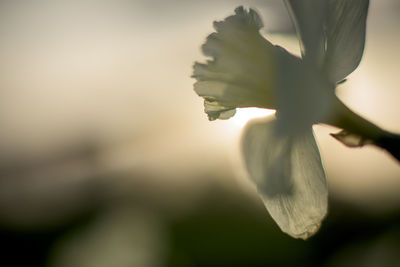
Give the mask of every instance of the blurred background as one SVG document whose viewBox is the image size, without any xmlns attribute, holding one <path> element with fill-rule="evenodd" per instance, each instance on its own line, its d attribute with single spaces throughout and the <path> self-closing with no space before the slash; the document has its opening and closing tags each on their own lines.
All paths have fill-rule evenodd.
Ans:
<svg viewBox="0 0 400 267">
<path fill-rule="evenodd" d="M 204 61 L 199 48 L 212 30 L 212 21 L 224 19 L 239 5 L 250 6 L 258 10 L 265 24 L 264 33 L 271 41 L 299 54 L 299 48 L 289 16 L 281 0 L 227 1 L 129 0 L 107 1 L 13 1 L 1 0 L 0 5 L 0 254 L 1 266 L 222 266 L 400 266 L 400 165 L 386 153 L 375 148 L 348 149 L 328 135 L 339 130 L 324 126 L 314 126 L 328 178 L 330 197 L 329 213 L 318 234 L 307 241 L 295 240 L 282 233 L 270 218 L 244 170 L 239 149 L 240 132 L 249 118 L 267 114 L 253 109 L 240 110 L 232 120 L 209 122 L 204 113 L 202 99 L 193 92 L 192 65 L 195 60 Z M 365 54 L 359 67 L 337 91 L 340 98 L 354 110 L 385 129 L 400 133 L 399 84 L 400 2 L 396 0 L 371 1 L 368 22 Z"/>
</svg>

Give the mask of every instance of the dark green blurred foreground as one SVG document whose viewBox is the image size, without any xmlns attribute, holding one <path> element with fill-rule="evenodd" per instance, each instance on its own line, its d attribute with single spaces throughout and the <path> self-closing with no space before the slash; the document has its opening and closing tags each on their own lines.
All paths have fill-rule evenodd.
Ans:
<svg viewBox="0 0 400 267">
<path fill-rule="evenodd" d="M 150 182 L 152 175 L 115 173 L 105 177 L 100 177 L 78 182 L 74 186 L 68 185 L 65 189 L 75 200 L 67 199 L 64 203 L 53 196 L 55 200 L 43 203 L 37 208 L 34 203 L 16 203 L 25 199 L 14 199 L 15 208 L 32 207 L 37 216 L 29 222 L 24 219 L 25 214 L 7 213 L 4 195 L 1 204 L 1 266 L 178 266 L 400 266 L 400 216 L 398 212 L 382 215 L 367 215 L 353 207 L 331 199 L 330 212 L 319 233 L 308 241 L 296 240 L 282 233 L 269 217 L 260 201 L 240 191 L 239 187 L 227 188 L 212 182 L 197 192 L 197 198 L 189 197 L 191 193 L 174 186 L 168 186 Z M 208 179 L 204 173 L 197 179 Z M 141 179 L 129 179 L 130 175 Z M 42 193 L 41 198 L 46 199 L 46 194 Z M 56 196 L 65 193 L 60 191 Z"/>
</svg>

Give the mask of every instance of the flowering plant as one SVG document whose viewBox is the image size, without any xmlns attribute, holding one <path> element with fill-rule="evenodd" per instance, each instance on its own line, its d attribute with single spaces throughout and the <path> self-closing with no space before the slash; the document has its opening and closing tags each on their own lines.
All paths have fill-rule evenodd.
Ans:
<svg viewBox="0 0 400 267">
<path fill-rule="evenodd" d="M 298 33 L 302 54 L 301 58 L 291 54 L 281 47 L 272 44 L 259 33 L 263 25 L 260 16 L 252 9 L 247 10 L 242 7 L 235 8 L 235 14 L 222 21 L 214 22 L 215 33 L 210 34 L 202 48 L 204 54 L 212 58 L 205 63 L 195 63 L 193 77 L 197 80 L 194 86 L 195 93 L 204 98 L 205 111 L 210 120 L 221 119 L 230 119 L 238 107 L 256 107 L 276 110 L 276 119 L 251 120 L 244 131 L 242 143 L 243 156 L 250 177 L 256 185 L 259 193 L 269 213 L 283 231 L 296 238 L 307 239 L 318 230 L 327 212 L 327 200 L 328 192 L 325 174 L 316 142 L 313 134 L 312 125 L 318 123 L 330 124 L 343 129 L 340 133 L 331 135 L 344 144 L 351 147 L 372 144 L 387 150 L 396 158 L 400 158 L 400 136 L 385 131 L 354 113 L 335 96 L 335 87 L 357 68 L 362 56 L 365 42 L 367 11 L 369 4 L 369 0 L 286 0 L 285 2 Z"/>
</svg>

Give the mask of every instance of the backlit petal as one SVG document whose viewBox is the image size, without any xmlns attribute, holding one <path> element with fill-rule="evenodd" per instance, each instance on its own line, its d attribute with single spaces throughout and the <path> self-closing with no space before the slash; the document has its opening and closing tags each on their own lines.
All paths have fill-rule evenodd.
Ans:
<svg viewBox="0 0 400 267">
<path fill-rule="evenodd" d="M 316 65 L 320 65 L 323 59 L 325 48 L 325 42 L 324 25 L 328 8 L 328 1 L 322 0 L 284 0 L 291 18 L 295 26 L 300 42 L 303 58 L 307 58 L 314 62 Z"/>
<path fill-rule="evenodd" d="M 369 0 L 329 0 L 329 10 L 326 27 L 327 29 L 327 47 L 325 59 L 325 70 L 328 74 L 330 81 L 335 82 L 339 82 L 352 72 L 358 65 L 363 54 L 366 32 L 366 22 L 369 3 Z"/>
<path fill-rule="evenodd" d="M 278 135 L 276 129 L 276 120 L 268 121 L 264 119 L 252 121 L 247 127 L 243 136 L 242 147 L 246 166 L 250 177 L 255 183 L 266 207 L 272 217 L 283 231 L 296 238 L 306 239 L 315 233 L 319 228 L 321 223 L 327 212 L 327 187 L 324 170 L 321 161 L 317 145 L 311 128 L 303 134 L 283 135 Z"/>
</svg>

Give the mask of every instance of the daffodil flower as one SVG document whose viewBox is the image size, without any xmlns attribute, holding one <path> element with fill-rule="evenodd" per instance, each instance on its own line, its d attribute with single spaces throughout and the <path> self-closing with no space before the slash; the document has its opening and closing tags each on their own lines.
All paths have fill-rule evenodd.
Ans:
<svg viewBox="0 0 400 267">
<path fill-rule="evenodd" d="M 368 0 L 286 0 L 286 4 L 299 36 L 302 58 L 292 55 L 283 48 L 272 44 L 259 33 L 264 24 L 256 11 L 239 7 L 235 9 L 235 14 L 222 21 L 214 22 L 215 33 L 210 34 L 202 48 L 204 55 L 211 57 L 205 64 L 195 62 L 193 77 L 197 80 L 194 86 L 195 93 L 204 98 L 205 111 L 210 120 L 227 119 L 234 116 L 236 108 L 255 107 L 277 110 L 276 119 L 264 119 L 251 121 L 244 130 L 242 148 L 245 163 L 250 177 L 256 185 L 259 193 L 269 213 L 283 231 L 296 238 L 307 239 L 318 230 L 327 212 L 327 200 L 328 192 L 326 179 L 317 144 L 313 134 L 312 125 L 318 123 L 326 123 L 345 129 L 334 137 L 348 146 L 361 146 L 365 144 L 374 144 L 387 149 L 394 155 L 393 151 L 399 151 L 399 137 L 386 132 L 350 111 L 335 95 L 335 85 L 345 79 L 359 64 L 364 49 Z M 398 144 L 396 149 L 392 149 L 394 143 Z"/>
</svg>

